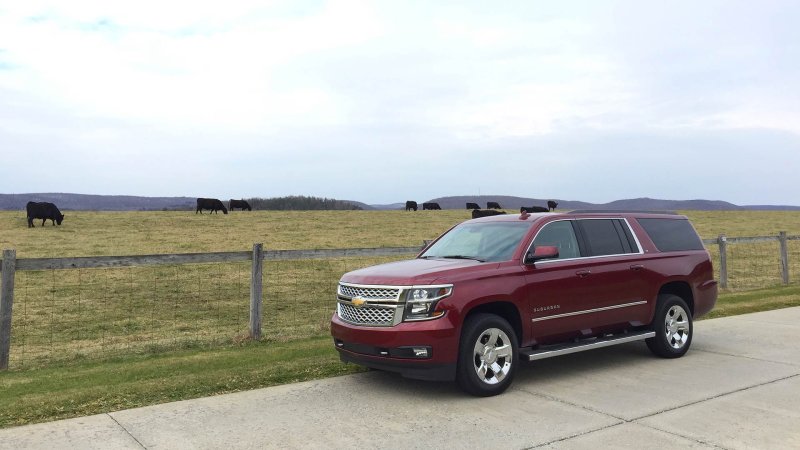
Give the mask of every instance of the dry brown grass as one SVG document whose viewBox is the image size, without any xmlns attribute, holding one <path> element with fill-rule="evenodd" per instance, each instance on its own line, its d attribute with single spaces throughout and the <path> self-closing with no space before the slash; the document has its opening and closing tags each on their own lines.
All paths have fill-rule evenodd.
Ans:
<svg viewBox="0 0 800 450">
<path fill-rule="evenodd" d="M 67 211 L 63 225 L 27 228 L 23 211 L 2 211 L 0 215 L 0 249 L 16 248 L 18 258 L 157 254 L 251 250 L 253 243 L 263 243 L 265 249 L 349 248 L 368 247 L 401 247 L 421 245 L 424 239 L 432 239 L 456 224 L 468 218 L 467 211 L 420 211 L 415 213 L 400 211 L 268 211 L 236 212 L 228 214 L 196 214 L 190 212 L 103 212 Z"/>
<path fill-rule="evenodd" d="M 122 354 L 158 352 L 167 349 L 221 344 L 236 345 L 246 341 L 248 320 L 249 263 L 231 263 L 113 269 L 97 269 L 21 272 L 17 274 L 12 347 L 12 367 L 30 367 L 57 361 L 114 356 Z M 284 249 L 416 246 L 468 218 L 468 211 L 424 211 L 237 212 L 227 215 L 197 215 L 191 212 L 93 212 L 67 211 L 63 226 L 27 229 L 23 212 L 0 212 L 0 248 L 16 248 L 18 258 L 177 253 L 249 250 L 255 242 L 263 242 L 266 249 Z M 334 295 L 336 283 L 343 273 L 361 267 L 400 258 L 265 261 L 263 323 L 265 340 L 284 341 L 327 334 L 328 322 L 335 306 Z M 783 230 L 800 235 L 800 213 L 686 212 L 704 238 L 712 238 L 723 231 L 729 236 L 774 235 Z M 781 282 L 776 242 L 729 245 L 730 290 L 734 291 L 774 286 Z M 790 242 L 791 266 L 800 268 L 800 241 Z M 718 269 L 716 246 L 709 247 Z"/>
<path fill-rule="evenodd" d="M 62 226 L 27 228 L 24 211 L 0 211 L 0 249 L 16 248 L 18 258 L 151 254 L 249 250 L 254 242 L 262 242 L 266 249 L 340 248 L 409 246 L 420 245 L 423 239 L 432 239 L 456 224 L 470 217 L 466 210 L 408 212 L 402 211 L 268 211 L 236 212 L 226 215 L 195 214 L 191 212 L 107 212 L 65 211 L 66 218 Z M 681 211 L 689 217 L 703 238 L 714 238 L 722 232 L 730 236 L 752 236 L 777 235 L 779 231 L 786 231 L 791 235 L 800 235 L 800 212 L 704 211 Z"/>
<path fill-rule="evenodd" d="M 780 231 L 785 231 L 790 235 L 800 235 L 800 211 L 679 211 L 689 217 L 699 234 L 705 239 L 715 238 L 720 234 L 724 234 L 730 237 L 761 236 L 777 236 Z"/>
</svg>

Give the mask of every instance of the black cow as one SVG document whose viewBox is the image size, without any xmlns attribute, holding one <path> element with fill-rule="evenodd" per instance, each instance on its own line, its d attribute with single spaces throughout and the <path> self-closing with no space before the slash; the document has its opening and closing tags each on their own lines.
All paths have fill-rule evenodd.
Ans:
<svg viewBox="0 0 800 450">
<path fill-rule="evenodd" d="M 405 210 L 407 211 L 411 210 L 416 211 L 418 210 L 418 205 L 416 201 L 407 201 L 405 206 Z"/>
<path fill-rule="evenodd" d="M 229 202 L 229 210 L 234 212 L 235 208 L 240 208 L 243 212 L 245 210 L 252 211 L 252 209 L 248 202 L 244 200 L 238 200 L 230 199 Z"/>
<path fill-rule="evenodd" d="M 549 211 L 550 210 L 555 211 L 558 205 L 558 203 L 552 200 L 549 200 L 547 203 Z"/>
<path fill-rule="evenodd" d="M 466 205 L 466 209 L 471 210 L 481 209 L 480 208 L 480 206 L 476 203 L 467 202 Z"/>
<path fill-rule="evenodd" d="M 202 210 L 205 209 L 209 210 L 214 213 L 215 213 L 219 210 L 223 211 L 224 214 L 228 214 L 228 211 L 220 200 L 211 198 L 198 198 L 197 201 L 196 215 L 198 212 L 202 215 Z"/>
<path fill-rule="evenodd" d="M 487 202 L 487 209 L 502 209 L 498 202 Z"/>
<path fill-rule="evenodd" d="M 428 203 L 423 203 L 423 210 L 441 210 L 441 208 L 439 204 L 435 202 L 430 202 Z"/>
<path fill-rule="evenodd" d="M 536 206 L 532 206 L 530 207 L 521 207 L 520 209 L 520 213 L 531 213 L 548 212 L 549 210 L 548 208 Z"/>
<path fill-rule="evenodd" d="M 503 211 L 491 210 L 472 210 L 472 217 L 473 219 L 483 217 L 502 215 L 506 214 L 507 213 Z"/>
<path fill-rule="evenodd" d="M 57 207 L 57 206 L 52 203 L 46 202 L 28 202 L 26 205 L 28 227 L 34 227 L 33 220 L 36 219 L 43 219 L 42 225 L 43 227 L 47 219 L 51 220 L 53 226 L 61 224 L 64 218 L 64 216 Z"/>
</svg>

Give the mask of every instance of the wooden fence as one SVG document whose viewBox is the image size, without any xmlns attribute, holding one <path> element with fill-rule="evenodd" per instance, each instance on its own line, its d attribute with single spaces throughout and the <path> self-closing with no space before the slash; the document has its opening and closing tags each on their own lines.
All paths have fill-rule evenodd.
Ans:
<svg viewBox="0 0 800 450">
<path fill-rule="evenodd" d="M 261 339 L 262 326 L 263 261 L 368 257 L 396 256 L 417 253 L 431 241 L 426 241 L 421 247 L 407 247 L 313 250 L 289 250 L 273 251 L 263 250 L 263 245 L 259 243 L 253 245 L 252 251 L 184 254 L 57 258 L 33 258 L 17 259 L 15 250 L 4 250 L 0 272 L 0 370 L 8 370 L 11 340 L 12 311 L 14 300 L 14 284 L 16 271 L 58 270 L 146 266 L 236 262 L 251 261 L 249 324 L 249 337 L 255 340 Z M 800 236 L 787 236 L 784 231 L 777 236 L 745 237 L 731 238 L 721 234 L 718 238 L 702 240 L 705 246 L 718 246 L 719 258 L 715 263 L 718 267 L 720 288 L 727 289 L 729 280 L 728 262 L 729 256 L 728 245 L 734 244 L 779 242 L 781 282 L 786 285 L 790 282 L 788 242 L 800 240 Z"/>
<path fill-rule="evenodd" d="M 0 273 L 2 281 L 0 285 L 0 370 L 7 370 L 9 362 L 15 274 L 18 271 L 111 268 L 145 266 L 237 262 L 251 261 L 249 325 L 249 337 L 257 341 L 261 338 L 263 269 L 263 261 L 365 257 L 382 257 L 417 253 L 430 241 L 426 241 L 424 245 L 419 247 L 397 247 L 341 249 L 293 250 L 264 251 L 261 243 L 254 244 L 252 251 L 182 254 L 57 258 L 34 258 L 16 259 L 16 250 L 4 250 Z"/>
<path fill-rule="evenodd" d="M 740 237 L 730 238 L 723 234 L 719 235 L 717 239 L 703 239 L 704 245 L 717 245 L 719 250 L 719 286 L 724 289 L 728 288 L 728 244 L 775 242 L 779 242 L 779 249 L 781 269 L 781 278 L 783 284 L 790 284 L 788 241 L 795 240 L 800 240 L 800 236 L 787 236 L 787 232 L 780 232 L 778 236 Z"/>
</svg>

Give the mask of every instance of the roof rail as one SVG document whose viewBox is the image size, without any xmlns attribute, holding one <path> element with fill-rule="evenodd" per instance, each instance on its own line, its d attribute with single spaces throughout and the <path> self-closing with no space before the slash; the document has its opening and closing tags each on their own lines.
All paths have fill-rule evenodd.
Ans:
<svg viewBox="0 0 800 450">
<path fill-rule="evenodd" d="M 657 214 L 674 215 L 678 215 L 678 213 L 674 211 L 670 211 L 664 210 L 665 211 L 654 210 L 635 210 L 613 209 L 598 209 L 594 210 L 590 209 L 577 210 L 569 211 L 570 214 L 589 214 L 596 213 L 600 214 L 617 213 L 640 213 Z"/>
</svg>

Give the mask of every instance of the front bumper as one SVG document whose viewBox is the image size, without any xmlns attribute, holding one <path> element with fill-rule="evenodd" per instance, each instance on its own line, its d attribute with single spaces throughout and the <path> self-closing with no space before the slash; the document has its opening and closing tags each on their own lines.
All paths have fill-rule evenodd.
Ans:
<svg viewBox="0 0 800 450">
<path fill-rule="evenodd" d="M 454 380 L 455 376 L 458 348 L 458 329 L 445 317 L 433 321 L 411 322 L 404 322 L 392 327 L 367 327 L 354 325 L 343 321 L 334 313 L 331 323 L 331 333 L 341 360 L 376 369 L 397 372 L 409 378 L 429 380 Z M 423 356 L 421 349 L 426 349 Z"/>
</svg>

